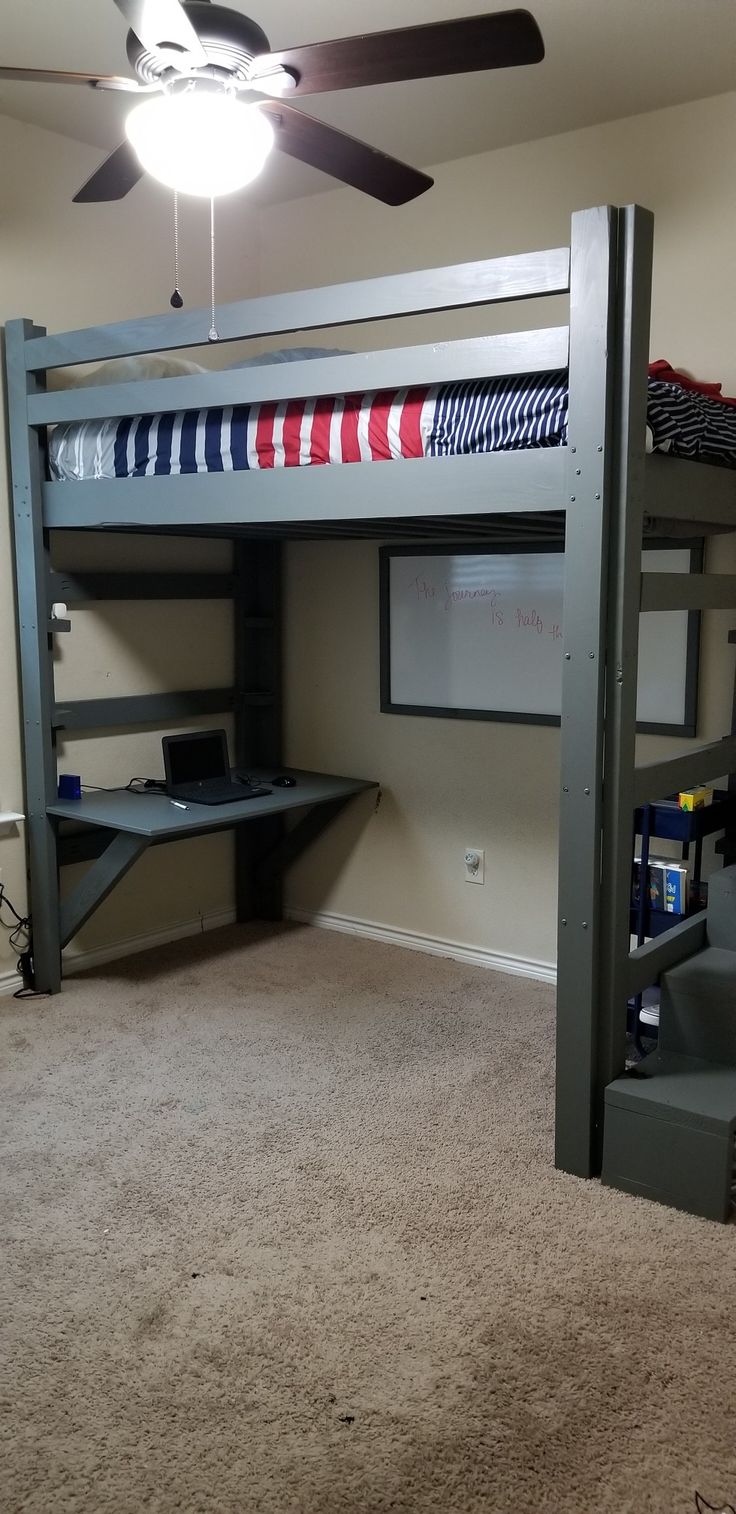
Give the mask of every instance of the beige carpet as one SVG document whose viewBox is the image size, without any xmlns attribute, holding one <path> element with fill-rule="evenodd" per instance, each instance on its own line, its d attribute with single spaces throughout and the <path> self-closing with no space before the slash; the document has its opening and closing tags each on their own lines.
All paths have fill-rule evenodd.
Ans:
<svg viewBox="0 0 736 1514">
<path fill-rule="evenodd" d="M 713 1503 L 736 1498 L 735 1232 L 557 1174 L 551 1167 L 553 1003 L 543 986 L 320 931 L 294 927 L 220 933 L 73 979 L 56 1000 L 0 1004 L 3 1077 L 3 1299 L 5 1436 L 0 1501 L 3 1514 L 139 1514 L 374 1514 L 528 1514 L 540 1510 L 563 1514 L 692 1514 L 696 1486 Z"/>
</svg>

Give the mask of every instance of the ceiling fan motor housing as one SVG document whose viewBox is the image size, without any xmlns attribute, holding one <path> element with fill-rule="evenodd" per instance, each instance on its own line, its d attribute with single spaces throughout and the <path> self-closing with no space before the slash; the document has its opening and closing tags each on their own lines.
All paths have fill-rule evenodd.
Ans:
<svg viewBox="0 0 736 1514">
<path fill-rule="evenodd" d="M 253 58 L 269 52 L 270 46 L 267 36 L 259 26 L 249 18 L 225 6 L 209 3 L 209 0 L 183 0 L 182 7 L 193 26 L 208 56 L 209 65 L 238 80 L 246 80 L 249 76 Z M 148 84 L 164 81 L 176 71 L 167 64 L 166 52 L 174 51 L 181 56 L 181 49 L 162 37 L 160 41 L 161 52 L 153 53 L 144 47 L 133 31 L 129 31 L 127 39 L 127 53 L 130 64 L 141 81 Z"/>
</svg>

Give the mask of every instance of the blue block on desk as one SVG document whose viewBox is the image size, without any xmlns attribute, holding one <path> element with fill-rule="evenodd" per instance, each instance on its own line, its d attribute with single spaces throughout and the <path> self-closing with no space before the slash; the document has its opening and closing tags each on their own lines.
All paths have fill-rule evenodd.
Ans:
<svg viewBox="0 0 736 1514">
<path fill-rule="evenodd" d="M 58 798 L 65 799 L 77 800 L 81 799 L 81 779 L 80 775 L 65 774 L 59 776 L 58 785 Z"/>
</svg>

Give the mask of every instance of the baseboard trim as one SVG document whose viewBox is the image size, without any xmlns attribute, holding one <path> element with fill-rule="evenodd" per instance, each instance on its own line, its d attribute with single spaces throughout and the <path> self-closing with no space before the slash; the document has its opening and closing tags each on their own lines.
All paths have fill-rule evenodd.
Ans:
<svg viewBox="0 0 736 1514">
<path fill-rule="evenodd" d="M 11 968 L 0 973 L 0 997 L 12 994 L 22 987 L 22 981 L 18 973 Z"/>
<path fill-rule="evenodd" d="M 124 957 L 167 945 L 178 940 L 215 930 L 236 923 L 235 909 L 228 909 L 187 921 L 176 923 L 156 932 L 148 932 L 88 951 L 71 951 L 63 954 L 63 971 L 65 977 Z"/>
<path fill-rule="evenodd" d="M 446 940 L 332 912 L 287 908 L 284 912 L 285 918 L 292 921 L 373 940 L 487 969 L 554 985 L 557 981 L 555 964 L 499 953 L 483 948 Z M 165 946 L 172 942 L 234 924 L 237 916 L 232 908 L 172 925 L 158 931 L 145 933 L 87 951 L 70 951 L 63 956 L 63 969 L 65 978 L 92 968 L 141 952 Z M 22 985 L 19 975 L 11 969 L 0 973 L 0 996 L 14 993 Z"/>
<path fill-rule="evenodd" d="M 337 913 L 286 908 L 284 912 L 285 918 L 293 921 L 374 940 L 427 954 L 439 956 L 513 976 L 517 976 L 556 985 L 556 968 L 554 964 L 498 953 L 484 948 L 471 946 L 418 933 L 409 932 L 374 922 L 358 919 Z"/>
<path fill-rule="evenodd" d="M 127 956 L 168 945 L 172 942 L 234 924 L 236 919 L 235 909 L 228 909 L 187 921 L 176 923 L 157 931 L 144 933 L 89 950 L 71 950 L 63 954 L 63 974 L 65 979 L 93 967 L 100 966 Z M 13 969 L 0 973 L 0 996 L 13 993 L 22 986 L 20 977 Z"/>
</svg>

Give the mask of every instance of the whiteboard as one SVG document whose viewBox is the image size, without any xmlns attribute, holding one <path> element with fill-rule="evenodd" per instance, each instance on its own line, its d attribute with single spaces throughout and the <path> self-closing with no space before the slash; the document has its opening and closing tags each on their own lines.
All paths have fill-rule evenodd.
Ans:
<svg viewBox="0 0 736 1514">
<path fill-rule="evenodd" d="M 563 609 L 564 551 L 551 549 L 454 552 L 382 548 L 382 709 L 391 712 L 455 715 L 477 718 L 556 723 L 560 722 L 563 655 Z M 643 729 L 695 735 L 698 612 L 647 612 L 640 617 L 638 722 Z M 641 559 L 647 571 L 690 572 L 692 546 L 646 548 Z"/>
</svg>

